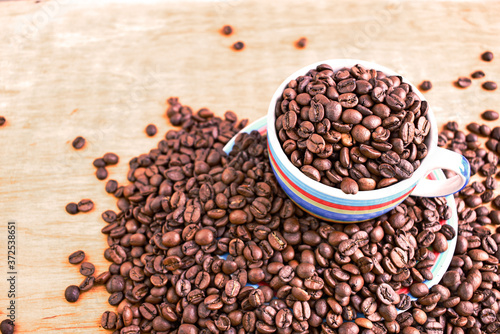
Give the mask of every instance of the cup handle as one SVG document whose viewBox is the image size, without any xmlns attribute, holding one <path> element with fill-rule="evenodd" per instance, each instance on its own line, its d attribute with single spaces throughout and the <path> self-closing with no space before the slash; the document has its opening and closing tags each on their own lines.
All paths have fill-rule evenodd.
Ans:
<svg viewBox="0 0 500 334">
<path fill-rule="evenodd" d="M 434 152 L 432 157 L 428 157 L 432 163 L 426 174 L 437 168 L 453 170 L 457 175 L 445 180 L 432 180 L 424 178 L 420 180 L 414 189 L 411 195 L 413 196 L 428 197 L 435 197 L 446 196 L 458 192 L 468 183 L 470 176 L 470 166 L 468 160 L 458 153 L 439 147 Z"/>
</svg>

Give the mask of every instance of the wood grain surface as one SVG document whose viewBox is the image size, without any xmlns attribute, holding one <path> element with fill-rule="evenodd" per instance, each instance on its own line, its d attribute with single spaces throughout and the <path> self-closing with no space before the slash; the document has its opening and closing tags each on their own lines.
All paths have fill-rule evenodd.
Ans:
<svg viewBox="0 0 500 334">
<path fill-rule="evenodd" d="M 81 248 L 100 273 L 110 265 L 102 258 L 107 239 L 99 232 L 104 224 L 100 217 L 102 211 L 116 208 L 115 200 L 104 192 L 104 182 L 96 180 L 92 161 L 106 152 L 116 152 L 121 158 L 120 164 L 109 169 L 110 177 L 124 184 L 129 159 L 152 149 L 169 127 L 165 118 L 166 98 L 175 96 L 195 109 L 207 107 L 220 115 L 226 110 L 233 110 L 241 116 L 254 120 L 265 115 L 270 98 L 281 81 L 296 69 L 316 61 L 333 58 L 354 58 L 377 62 L 399 72 L 415 84 L 430 79 L 435 87 L 426 96 L 434 109 L 440 125 L 455 119 L 462 127 L 486 109 L 500 109 L 500 89 L 490 93 L 481 89 L 480 83 L 487 79 L 500 80 L 500 58 L 488 63 L 481 61 L 480 54 L 488 48 L 500 57 L 500 2 L 370 1 L 307 1 L 285 0 L 192 2 L 128 1 L 53 1 L 0 2 L 0 114 L 8 119 L 0 131 L 0 318 L 4 318 L 9 299 L 7 295 L 7 221 L 17 222 L 17 242 L 16 327 L 18 333 L 105 333 L 98 323 L 102 312 L 113 308 L 107 304 L 108 295 L 102 286 L 82 295 L 76 304 L 68 304 L 63 297 L 65 287 L 83 281 L 77 266 L 68 265 L 67 255 Z M 65 213 L 65 204 L 89 197 L 97 204 L 93 212 L 71 216 Z M 479 69 L 486 71 L 485 80 L 475 80 L 470 88 L 460 90 L 452 85 L 455 80 Z M 70 142 L 79 134 L 89 141 L 82 151 L 74 151 Z M 160 133 L 154 138 L 147 137 L 143 130 L 149 122 L 157 125 Z M 235 33 L 227 38 L 218 32 L 225 23 L 233 25 Z M 293 43 L 302 36 L 308 37 L 308 48 L 298 50 Z M 231 51 L 231 45 L 238 40 L 244 41 L 246 48 L 239 52 Z"/>
</svg>

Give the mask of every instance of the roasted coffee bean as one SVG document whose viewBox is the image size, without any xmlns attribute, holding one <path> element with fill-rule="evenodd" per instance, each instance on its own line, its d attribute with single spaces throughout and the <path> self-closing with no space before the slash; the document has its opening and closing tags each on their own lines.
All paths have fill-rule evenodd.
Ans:
<svg viewBox="0 0 500 334">
<path fill-rule="evenodd" d="M 233 29 L 232 26 L 228 25 L 224 25 L 221 30 L 222 34 L 228 36 L 232 34 L 233 33 Z"/>
<path fill-rule="evenodd" d="M 108 171 L 103 167 L 99 167 L 96 171 L 96 178 L 100 180 L 105 180 L 108 176 Z"/>
<path fill-rule="evenodd" d="M 94 203 L 89 199 L 82 199 L 78 204 L 78 211 L 81 212 L 88 212 L 92 210 L 94 206 Z"/>
<path fill-rule="evenodd" d="M 4 319 L 0 324 L 0 330 L 2 334 L 13 334 L 14 332 L 15 326 L 13 321 L 9 319 Z"/>
<path fill-rule="evenodd" d="M 79 212 L 78 205 L 75 203 L 68 203 L 65 208 L 66 212 L 73 215 L 78 213 Z"/>
<path fill-rule="evenodd" d="M 106 165 L 116 165 L 119 161 L 119 157 L 114 153 L 106 153 L 102 158 Z"/>
<path fill-rule="evenodd" d="M 499 113 L 493 110 L 487 110 L 481 114 L 481 117 L 486 120 L 489 121 L 497 120 L 499 117 Z"/>
<path fill-rule="evenodd" d="M 95 267 L 92 263 L 88 262 L 83 262 L 80 267 L 80 273 L 84 276 L 89 276 L 93 275 L 95 271 Z"/>
<path fill-rule="evenodd" d="M 490 91 L 496 90 L 497 88 L 497 86 L 496 82 L 491 81 L 487 81 L 482 84 L 483 89 Z"/>
<path fill-rule="evenodd" d="M 72 303 L 77 301 L 79 299 L 80 291 L 78 286 L 74 285 L 71 285 L 67 287 L 65 291 L 65 298 L 67 301 Z"/>
<path fill-rule="evenodd" d="M 106 311 L 102 314 L 101 319 L 101 327 L 103 327 L 105 329 L 112 330 L 116 328 L 116 326 L 118 318 L 116 313 L 114 312 Z"/>
<path fill-rule="evenodd" d="M 426 91 L 430 90 L 432 87 L 432 83 L 430 81 L 426 80 L 422 82 L 419 86 L 419 87 L 421 90 Z"/>
<path fill-rule="evenodd" d="M 74 264 L 78 264 L 82 262 L 85 258 L 85 254 L 84 252 L 80 250 L 73 253 L 69 256 L 69 263 Z"/>
<path fill-rule="evenodd" d="M 476 79 L 482 78 L 486 75 L 485 74 L 483 71 L 479 70 L 476 71 L 475 71 L 471 74 L 471 78 Z"/>
<path fill-rule="evenodd" d="M 86 141 L 84 137 L 79 136 L 75 138 L 72 143 L 73 148 L 77 150 L 82 149 L 85 145 Z"/>
<path fill-rule="evenodd" d="M 471 79 L 470 79 L 466 77 L 459 77 L 456 83 L 458 87 L 462 88 L 466 88 L 470 86 L 471 84 Z"/>
<path fill-rule="evenodd" d="M 236 51 L 240 51 L 244 49 L 245 45 L 242 41 L 237 41 L 239 42 L 235 42 L 232 46 L 232 48 Z"/>
<path fill-rule="evenodd" d="M 489 62 L 493 60 L 494 56 L 494 54 L 490 51 L 485 51 L 485 52 L 481 54 L 481 58 L 484 62 L 485 61 Z"/>
<path fill-rule="evenodd" d="M 302 37 L 298 39 L 295 44 L 297 48 L 300 48 L 301 49 L 306 47 L 307 45 L 307 38 L 303 37 Z"/>
<path fill-rule="evenodd" d="M 345 177 L 342 181 L 340 185 L 342 191 L 347 194 L 356 194 L 359 190 L 359 186 L 357 182 L 351 178 Z"/>
<path fill-rule="evenodd" d="M 147 135 L 151 137 L 156 135 L 157 131 L 157 127 L 154 124 L 150 124 L 146 127 L 145 131 Z"/>
</svg>

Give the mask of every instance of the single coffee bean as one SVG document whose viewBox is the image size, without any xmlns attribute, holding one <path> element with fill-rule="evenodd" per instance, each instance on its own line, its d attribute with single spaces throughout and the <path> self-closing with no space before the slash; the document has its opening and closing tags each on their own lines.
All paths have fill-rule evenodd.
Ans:
<svg viewBox="0 0 500 334">
<path fill-rule="evenodd" d="M 78 204 L 78 211 L 81 212 L 88 212 L 92 210 L 94 206 L 94 203 L 89 199 L 82 199 Z"/>
<path fill-rule="evenodd" d="M 487 81 L 482 84 L 483 89 L 490 91 L 496 90 L 497 88 L 497 86 L 496 82 L 491 81 Z"/>
<path fill-rule="evenodd" d="M 300 48 L 301 49 L 306 47 L 307 45 L 307 39 L 306 37 L 302 37 L 298 39 L 295 44 L 297 48 Z"/>
<path fill-rule="evenodd" d="M 342 181 L 340 185 L 342 191 L 347 194 L 354 194 L 358 193 L 359 189 L 358 183 L 354 180 L 351 178 L 345 177 Z"/>
<path fill-rule="evenodd" d="M 71 285 L 67 287 L 65 291 L 65 299 L 69 302 L 73 303 L 77 301 L 79 297 L 80 293 L 79 287 L 75 285 Z"/>
<path fill-rule="evenodd" d="M 93 275 L 95 271 L 95 267 L 92 263 L 88 262 L 83 262 L 80 267 L 80 273 L 84 276 L 89 276 Z"/>
<path fill-rule="evenodd" d="M 106 153 L 102 158 L 106 165 L 116 165 L 119 161 L 119 157 L 114 153 Z"/>
<path fill-rule="evenodd" d="M 485 61 L 489 62 L 493 60 L 494 56 L 494 54 L 490 51 L 485 51 L 485 52 L 481 54 L 481 58 L 484 62 Z"/>
<path fill-rule="evenodd" d="M 233 33 L 233 29 L 232 26 L 228 25 L 224 25 L 222 29 L 221 30 L 222 34 L 228 36 L 232 34 Z"/>
<path fill-rule="evenodd" d="M 145 131 L 147 135 L 151 137 L 156 135 L 157 131 L 157 127 L 154 124 L 150 124 L 146 127 Z"/>
<path fill-rule="evenodd" d="M 4 319 L 0 324 L 0 330 L 2 334 L 13 334 L 14 332 L 15 326 L 13 321 L 9 319 Z"/>
<path fill-rule="evenodd" d="M 97 179 L 101 180 L 105 180 L 108 176 L 108 172 L 105 167 L 99 167 L 96 171 L 96 175 Z"/>
<path fill-rule="evenodd" d="M 486 120 L 489 121 L 496 120 L 500 117 L 499 116 L 498 112 L 491 110 L 487 110 L 481 114 L 481 117 Z"/>
<path fill-rule="evenodd" d="M 89 276 L 85 278 L 79 286 L 80 291 L 89 291 L 94 285 L 95 281 L 95 277 L 91 276 Z"/>
<path fill-rule="evenodd" d="M 68 203 L 65 208 L 67 213 L 71 214 L 73 215 L 78 213 L 79 211 L 78 206 L 77 204 L 72 202 L 73 203 Z"/>
<path fill-rule="evenodd" d="M 102 314 L 101 319 L 101 326 L 105 329 L 112 330 L 116 328 L 116 326 L 118 318 L 115 312 L 106 311 Z"/>
<path fill-rule="evenodd" d="M 69 256 L 69 263 L 74 264 L 78 264 L 82 262 L 85 258 L 85 253 L 82 251 L 80 250 L 73 253 Z"/>
<path fill-rule="evenodd" d="M 458 87 L 462 88 L 466 88 L 470 86 L 472 82 L 470 81 L 472 80 L 466 77 L 459 77 L 456 83 Z"/>
<path fill-rule="evenodd" d="M 432 87 L 432 83 L 430 81 L 426 80 L 422 82 L 419 86 L 419 87 L 421 90 L 426 91 L 430 90 Z"/>
<path fill-rule="evenodd" d="M 73 148 L 77 150 L 82 149 L 85 145 L 86 141 L 84 137 L 79 136 L 75 138 L 72 143 Z"/>
<path fill-rule="evenodd" d="M 235 42 L 232 46 L 233 49 L 237 51 L 240 51 L 244 49 L 245 45 L 242 41 L 237 41 L 239 42 Z"/>
<path fill-rule="evenodd" d="M 475 79 L 483 78 L 485 75 L 485 73 L 483 71 L 479 70 L 475 71 L 471 74 L 471 76 L 474 80 Z"/>
</svg>

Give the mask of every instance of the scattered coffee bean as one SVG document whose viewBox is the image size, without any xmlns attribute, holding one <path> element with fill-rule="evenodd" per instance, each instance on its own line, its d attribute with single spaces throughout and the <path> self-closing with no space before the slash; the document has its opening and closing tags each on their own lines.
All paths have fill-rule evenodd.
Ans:
<svg viewBox="0 0 500 334">
<path fill-rule="evenodd" d="M 432 88 L 432 84 L 431 81 L 427 80 L 426 80 L 422 82 L 419 86 L 420 89 L 424 91 L 427 91 L 431 89 Z"/>
<path fill-rule="evenodd" d="M 485 90 L 492 91 L 497 89 L 497 85 L 496 82 L 491 81 L 487 81 L 483 83 L 482 86 Z"/>
<path fill-rule="evenodd" d="M 72 143 L 73 148 L 77 150 L 82 149 L 85 145 L 86 141 L 84 137 L 79 136 L 75 138 Z"/>
<path fill-rule="evenodd" d="M 456 85 L 461 88 L 466 88 L 470 86 L 472 82 L 470 81 L 472 80 L 466 77 L 459 77 L 457 81 L 456 80 Z"/>
<path fill-rule="evenodd" d="M 106 168 L 104 167 L 99 167 L 96 171 L 96 178 L 100 180 L 105 180 L 108 176 L 108 172 Z"/>
<path fill-rule="evenodd" d="M 82 199 L 77 205 L 79 213 L 80 212 L 88 212 L 92 210 L 94 206 L 94 203 L 89 199 Z"/>
<path fill-rule="evenodd" d="M 301 38 L 297 40 L 295 44 L 296 44 L 296 47 L 301 49 L 306 47 L 308 41 L 306 37 L 301 37 Z"/>
<path fill-rule="evenodd" d="M 221 31 L 222 31 L 222 34 L 228 36 L 232 34 L 233 33 L 233 29 L 232 26 L 228 25 L 224 25 Z"/>
<path fill-rule="evenodd" d="M 80 273 L 84 276 L 89 276 L 93 275 L 95 271 L 95 267 L 92 263 L 88 262 L 83 262 L 80 267 Z"/>
<path fill-rule="evenodd" d="M 6 118 L 4 116 L 0 116 L 0 126 L 3 126 L 6 122 Z"/>
<path fill-rule="evenodd" d="M 77 301 L 79 299 L 80 291 L 78 286 L 74 285 L 71 285 L 67 287 L 65 291 L 65 299 L 69 302 L 73 303 Z"/>
<path fill-rule="evenodd" d="M 146 127 L 145 131 L 147 135 L 151 137 L 156 135 L 157 133 L 157 128 L 154 124 L 150 124 Z"/>
<path fill-rule="evenodd" d="M 483 71 L 479 70 L 476 71 L 475 71 L 471 74 L 471 78 L 476 79 L 482 78 L 486 75 L 485 74 Z"/>
<path fill-rule="evenodd" d="M 66 212 L 73 215 L 78 213 L 79 212 L 78 205 L 76 203 L 70 202 L 72 203 L 68 203 L 65 208 Z"/>
<path fill-rule="evenodd" d="M 107 166 L 112 165 L 116 165 L 119 161 L 119 157 L 114 153 L 106 153 L 102 158 L 105 163 Z"/>
<path fill-rule="evenodd" d="M 69 263 L 72 264 L 78 264 L 82 262 L 85 258 L 85 253 L 82 251 L 77 251 L 73 253 L 69 256 Z"/>
<path fill-rule="evenodd" d="M 481 58 L 484 62 L 485 61 L 489 62 L 493 60 L 494 56 L 494 55 L 491 51 L 487 51 L 481 54 Z"/>
<path fill-rule="evenodd" d="M 14 332 L 15 326 L 14 322 L 11 321 L 13 320 L 8 319 L 4 319 L 0 324 L 0 332 L 3 334 L 13 334 Z"/>
<path fill-rule="evenodd" d="M 239 42 L 235 42 L 232 47 L 234 50 L 239 51 L 244 49 L 245 45 L 242 41 L 237 41 Z"/>
<path fill-rule="evenodd" d="M 481 117 L 486 120 L 488 121 L 497 120 L 499 117 L 499 113 L 493 110 L 487 110 L 481 114 Z"/>
</svg>

